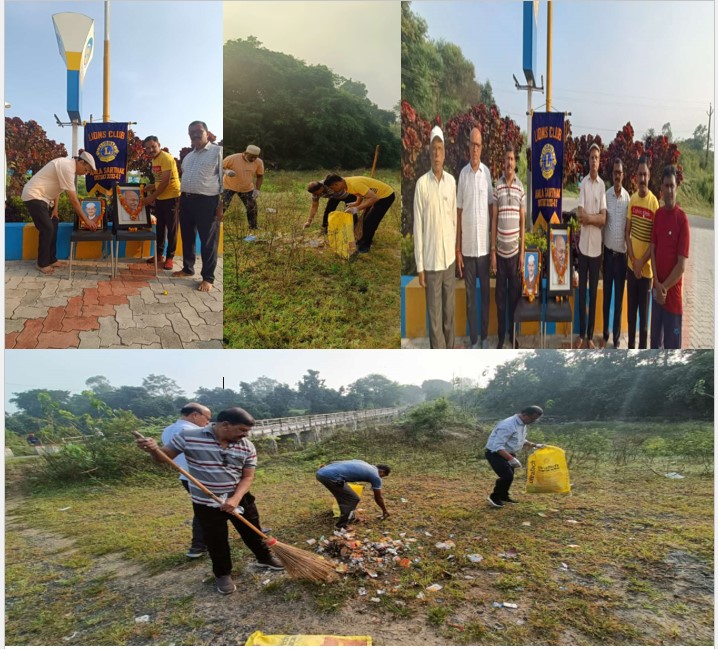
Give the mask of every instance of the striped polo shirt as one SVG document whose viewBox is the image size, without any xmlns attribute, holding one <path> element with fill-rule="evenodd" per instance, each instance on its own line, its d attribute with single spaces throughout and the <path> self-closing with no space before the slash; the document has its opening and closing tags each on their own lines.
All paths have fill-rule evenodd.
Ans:
<svg viewBox="0 0 718 649">
<path fill-rule="evenodd" d="M 257 456 L 255 446 L 245 437 L 236 442 L 230 442 L 227 447 L 222 447 L 214 433 L 214 423 L 203 428 L 183 429 L 174 435 L 167 447 L 185 455 L 190 474 L 216 495 L 220 497 L 224 494 L 231 497 L 242 477 L 244 468 L 253 468 L 257 466 Z M 218 507 L 217 503 L 203 493 L 200 489 L 190 482 L 190 492 L 193 502 L 212 507 Z"/>
<path fill-rule="evenodd" d="M 517 254 L 519 250 L 520 226 L 520 211 L 525 205 L 525 192 L 521 181 L 515 176 L 510 186 L 507 182 L 505 176 L 501 176 L 497 183 L 493 193 L 493 201 L 498 206 L 497 225 L 497 235 L 496 250 L 499 257 L 508 258 Z"/>
</svg>

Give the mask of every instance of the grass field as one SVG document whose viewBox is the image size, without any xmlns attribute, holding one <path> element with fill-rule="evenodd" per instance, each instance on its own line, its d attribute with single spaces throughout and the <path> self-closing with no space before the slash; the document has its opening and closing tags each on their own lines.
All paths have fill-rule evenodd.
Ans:
<svg viewBox="0 0 718 649">
<path fill-rule="evenodd" d="M 501 644 L 618 645 L 706 645 L 713 641 L 713 477 L 679 463 L 686 479 L 670 480 L 647 467 L 644 460 L 620 466 L 589 462 L 571 467 L 572 495 L 524 495 L 525 473 L 520 469 L 512 494 L 522 502 L 497 510 L 489 509 L 485 500 L 495 477 L 479 453 L 484 439 L 461 429 L 447 431 L 446 441 L 417 444 L 390 428 L 338 436 L 320 445 L 270 458 L 262 455 L 254 489 L 263 522 L 279 539 L 309 550 L 306 540 L 331 534 L 330 494 L 313 479 L 316 466 L 330 458 L 357 457 L 393 465 L 384 490 L 391 518 L 378 522 L 371 497 L 362 501 L 356 538 L 362 540 L 402 539 L 409 568 L 391 562 L 374 577 L 352 573 L 331 586 L 294 582 L 282 575 L 258 573 L 248 566 L 248 552 L 232 531 L 235 581 L 243 583 L 238 594 L 225 598 L 214 592 L 208 559 L 189 561 L 183 556 L 190 538 L 190 503 L 175 479 L 140 476 L 132 484 L 95 486 L 8 496 L 6 526 L 6 644 L 158 644 L 243 644 L 250 633 L 371 635 L 375 645 Z M 650 424 L 656 436 L 676 426 Z M 7 480 L 17 485 L 15 469 L 8 464 Z M 455 542 L 452 549 L 436 549 L 436 542 Z M 541 426 L 545 439 L 551 439 L 552 427 Z M 433 583 L 443 586 L 437 593 L 426 589 Z M 467 555 L 484 557 L 474 564 Z M 134 620 L 148 614 L 148 623 Z"/>
<path fill-rule="evenodd" d="M 309 181 L 324 178 L 327 170 L 304 172 L 267 172 L 259 201 L 259 229 L 256 242 L 243 241 L 249 233 L 244 207 L 236 196 L 225 217 L 225 286 L 224 319 L 225 346 L 232 348 L 398 348 L 400 343 L 400 301 L 399 284 L 400 266 L 399 237 L 400 223 L 399 172 L 377 171 L 376 177 L 396 188 L 397 199 L 383 219 L 376 233 L 370 253 L 345 260 L 332 253 L 320 231 L 325 201 L 320 201 L 320 207 L 311 227 L 306 230 L 302 227 L 308 217 L 312 199 L 305 188 Z M 356 170 L 344 175 L 365 175 L 367 170 Z"/>
</svg>

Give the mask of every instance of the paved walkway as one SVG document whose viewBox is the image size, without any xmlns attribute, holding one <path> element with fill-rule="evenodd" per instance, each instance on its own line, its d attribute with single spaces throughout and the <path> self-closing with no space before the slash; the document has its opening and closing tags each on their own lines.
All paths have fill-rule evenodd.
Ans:
<svg viewBox="0 0 718 649">
<path fill-rule="evenodd" d="M 200 278 L 171 278 L 171 272 L 160 269 L 155 279 L 153 267 L 140 260 L 121 260 L 118 266 L 118 277 L 110 279 L 108 261 L 82 260 L 73 262 L 73 280 L 68 280 L 68 266 L 59 267 L 52 276 L 42 274 L 32 261 L 11 261 L 5 263 L 5 345 L 7 349 L 54 348 L 120 349 L 135 348 L 222 348 L 223 323 L 222 260 L 220 257 L 213 291 L 206 293 L 196 291 Z M 174 270 L 181 270 L 181 258 L 176 257 Z"/>
</svg>

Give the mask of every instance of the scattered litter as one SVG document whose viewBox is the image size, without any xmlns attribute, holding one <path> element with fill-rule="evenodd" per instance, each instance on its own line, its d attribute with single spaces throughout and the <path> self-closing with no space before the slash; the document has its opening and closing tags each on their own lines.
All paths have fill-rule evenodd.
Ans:
<svg viewBox="0 0 718 649">
<path fill-rule="evenodd" d="M 77 636 L 79 632 L 78 631 L 74 631 L 70 636 L 63 637 L 63 640 L 68 641 L 72 640 L 73 639 Z"/>
<path fill-rule="evenodd" d="M 358 589 L 358 594 L 361 596 L 366 596 L 368 591 L 367 590 L 366 588 L 362 587 Z"/>
<path fill-rule="evenodd" d="M 143 616 L 135 617 L 135 622 L 138 623 L 146 623 L 150 621 L 150 616 L 148 615 L 141 615 Z"/>
<path fill-rule="evenodd" d="M 425 594 L 423 592 L 419 592 L 416 596 L 417 599 L 425 599 Z"/>
<path fill-rule="evenodd" d="M 341 574 L 345 574 L 349 572 L 349 568 L 346 564 L 342 563 L 340 563 L 335 567 L 335 571 Z"/>
<path fill-rule="evenodd" d="M 566 563 L 562 562 L 561 561 L 561 565 L 559 569 L 559 570 L 568 571 L 568 566 Z"/>
<path fill-rule="evenodd" d="M 570 548 L 579 548 L 580 546 L 576 544 L 568 544 L 567 547 Z"/>
<path fill-rule="evenodd" d="M 387 592 L 385 590 L 377 589 L 376 593 L 378 597 L 379 596 L 383 595 Z"/>
<path fill-rule="evenodd" d="M 462 576 L 464 577 L 463 578 L 467 580 L 473 580 L 477 578 L 473 575 L 466 574 Z"/>
<path fill-rule="evenodd" d="M 432 534 L 430 532 L 426 531 L 424 532 L 425 536 L 430 537 L 432 537 Z"/>
<path fill-rule="evenodd" d="M 504 602 L 503 603 L 503 607 L 506 608 L 513 609 L 517 609 L 518 607 L 518 605 L 514 603 Z"/>
<path fill-rule="evenodd" d="M 566 586 L 560 586 L 559 589 L 560 590 L 564 591 L 568 589 L 567 588 Z"/>
<path fill-rule="evenodd" d="M 254 235 L 250 235 L 246 237 L 244 237 L 243 241 L 248 242 L 253 242 L 257 241 L 257 237 Z"/>
<path fill-rule="evenodd" d="M 548 510 L 555 513 L 556 513 L 560 512 L 558 511 L 560 510 L 556 509 L 551 508 L 551 509 Z"/>
<path fill-rule="evenodd" d="M 573 524 L 578 524 L 579 522 L 579 521 L 572 519 L 568 519 L 567 518 L 566 523 Z"/>
<path fill-rule="evenodd" d="M 66 506 L 68 507 L 60 508 L 56 511 L 67 511 L 72 508 L 70 507 L 72 506 Z"/>
<path fill-rule="evenodd" d="M 408 543 L 416 542 L 418 540 L 415 538 L 407 538 L 406 541 Z"/>
<path fill-rule="evenodd" d="M 484 559 L 482 555 L 478 554 L 468 554 L 470 555 L 466 555 L 470 562 L 475 563 L 480 563 Z"/>
<path fill-rule="evenodd" d="M 531 526 L 531 522 L 525 521 L 523 523 L 522 521 L 522 526 L 527 526 L 527 527 Z"/>
<path fill-rule="evenodd" d="M 455 559 L 455 555 L 452 554 L 447 557 L 447 560 L 451 561 L 451 560 Z"/>
<path fill-rule="evenodd" d="M 537 513 L 538 516 L 544 518 L 546 517 L 546 514 L 545 514 L 541 512 Z"/>
<path fill-rule="evenodd" d="M 408 503 L 409 501 L 405 498 L 401 497 L 403 498 L 400 498 L 400 501 L 403 503 Z"/>
<path fill-rule="evenodd" d="M 398 559 L 398 565 L 403 568 L 409 568 L 411 564 L 411 560 L 407 558 L 403 558 L 395 557 L 395 559 Z"/>
<path fill-rule="evenodd" d="M 432 592 L 436 592 L 442 589 L 443 587 L 439 584 L 435 583 L 427 587 L 426 590 Z"/>
<path fill-rule="evenodd" d="M 377 603 L 380 603 L 381 601 L 382 600 L 378 597 L 374 597 L 370 598 L 370 601 Z"/>
<path fill-rule="evenodd" d="M 665 477 L 671 479 L 683 479 L 686 477 L 676 472 L 669 472 L 664 474 Z"/>
<path fill-rule="evenodd" d="M 267 207 L 266 210 L 267 214 L 268 213 L 274 214 L 277 213 L 277 210 L 274 208 Z"/>
<path fill-rule="evenodd" d="M 452 541 L 448 541 L 444 542 L 439 542 L 434 545 L 438 549 L 446 550 L 451 549 L 455 547 L 455 543 Z"/>
<path fill-rule="evenodd" d="M 406 536 L 406 532 L 402 532 L 398 535 L 402 538 L 404 538 Z"/>
<path fill-rule="evenodd" d="M 518 552 L 513 548 L 501 553 L 498 553 L 498 556 L 502 558 L 514 558 L 518 557 Z"/>
<path fill-rule="evenodd" d="M 502 608 L 503 606 L 503 604 L 495 601 L 492 603 L 492 607 L 495 608 Z"/>
<path fill-rule="evenodd" d="M 272 579 L 268 578 L 262 581 L 263 586 L 264 585 L 269 585 L 267 584 L 271 583 L 271 580 Z"/>
<path fill-rule="evenodd" d="M 317 541 L 313 538 L 306 540 L 306 543 L 311 546 L 315 545 Z"/>
</svg>

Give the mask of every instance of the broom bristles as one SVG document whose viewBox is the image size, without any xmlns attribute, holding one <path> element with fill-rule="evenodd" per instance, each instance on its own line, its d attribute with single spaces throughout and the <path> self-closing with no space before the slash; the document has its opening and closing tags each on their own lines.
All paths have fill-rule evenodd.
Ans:
<svg viewBox="0 0 718 649">
<path fill-rule="evenodd" d="M 333 565 L 324 558 L 310 552 L 277 541 L 270 546 L 272 551 L 284 566 L 287 573 L 291 578 L 299 578 L 306 579 L 316 582 L 334 582 L 338 577 Z"/>
</svg>

